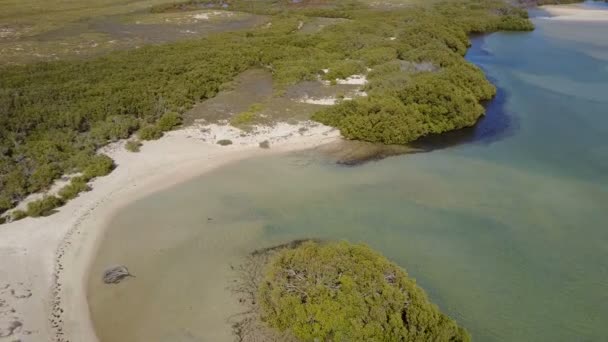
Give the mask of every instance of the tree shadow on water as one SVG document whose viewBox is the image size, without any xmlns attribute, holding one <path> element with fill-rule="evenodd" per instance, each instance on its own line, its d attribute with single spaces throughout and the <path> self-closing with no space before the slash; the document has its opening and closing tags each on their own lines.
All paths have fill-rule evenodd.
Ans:
<svg viewBox="0 0 608 342">
<path fill-rule="evenodd" d="M 492 99 L 482 104 L 486 110 L 485 116 L 481 117 L 474 126 L 440 134 L 433 134 L 422 138 L 410 144 L 420 152 L 428 152 L 457 146 L 465 144 L 490 144 L 512 136 L 519 126 L 516 119 L 511 113 L 507 112 L 506 105 L 510 94 L 503 88 L 497 86 L 497 95 Z M 489 80 L 494 84 L 498 84 L 497 80 L 489 75 L 489 70 L 483 66 L 489 63 L 496 62 L 496 58 L 491 51 L 487 49 L 484 43 L 487 35 L 474 35 L 470 37 L 472 44 L 466 55 L 467 61 L 474 64 L 483 70 Z"/>
<path fill-rule="evenodd" d="M 517 129 L 518 125 L 515 117 L 506 111 L 506 105 L 508 97 L 508 93 L 504 89 L 498 88 L 495 98 L 485 103 L 486 113 L 474 126 L 440 134 L 435 134 L 424 137 L 410 144 L 413 147 L 422 152 L 428 152 L 436 150 L 443 149 L 465 144 L 490 144 L 504 139 L 513 135 Z"/>
<path fill-rule="evenodd" d="M 419 139 L 407 145 L 386 145 L 379 143 L 373 143 L 357 141 L 343 141 L 333 144 L 325 145 L 315 150 L 339 165 L 347 167 L 352 167 L 382 160 L 391 157 L 410 154 L 425 153 L 470 144 L 479 144 L 488 145 L 511 136 L 516 132 L 518 125 L 515 117 L 505 110 L 508 97 L 506 90 L 498 88 L 495 98 L 485 103 L 486 115 L 479 119 L 477 123 L 473 126 L 454 131 L 430 135 Z"/>
</svg>

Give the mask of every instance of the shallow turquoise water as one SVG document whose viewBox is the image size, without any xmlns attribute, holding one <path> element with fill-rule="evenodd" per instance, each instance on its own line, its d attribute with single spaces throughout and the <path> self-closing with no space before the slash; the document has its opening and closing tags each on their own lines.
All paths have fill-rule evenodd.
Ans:
<svg viewBox="0 0 608 342">
<path fill-rule="evenodd" d="M 91 311 L 102 341 L 227 341 L 225 318 L 236 309 L 226 288 L 230 276 L 229 265 L 253 249 L 300 238 L 317 237 L 367 243 L 404 267 L 427 291 L 434 302 L 468 328 L 476 341 L 602 341 L 608 336 L 608 201 L 608 62 L 597 55 L 608 50 L 607 24 L 560 23 L 538 19 L 536 32 L 489 35 L 472 50 L 468 58 L 482 67 L 501 89 L 500 99 L 492 105 L 487 119 L 469 136 L 469 142 L 426 153 L 396 157 L 355 167 L 338 166 L 313 152 L 246 160 L 132 204 L 114 219 L 93 271 L 90 292 Z M 98 276 L 103 267 L 116 263 L 127 264 L 138 277 L 114 288 L 98 285 Z"/>
</svg>

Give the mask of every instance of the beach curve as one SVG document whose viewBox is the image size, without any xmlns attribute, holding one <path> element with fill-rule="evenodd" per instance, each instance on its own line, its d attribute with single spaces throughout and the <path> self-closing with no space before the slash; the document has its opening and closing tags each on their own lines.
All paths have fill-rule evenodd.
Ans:
<svg viewBox="0 0 608 342">
<path fill-rule="evenodd" d="M 0 307 L 0 329 L 6 326 L 7 337 L 27 342 L 44 340 L 57 342 L 78 341 L 93 342 L 98 341 L 90 316 L 87 300 L 86 285 L 89 278 L 88 270 L 94 258 L 108 221 L 116 211 L 134 201 L 153 193 L 183 182 L 232 162 L 256 156 L 313 148 L 340 139 L 339 132 L 333 128 L 310 122 L 302 122 L 295 125 L 281 124 L 256 130 L 255 134 L 236 135 L 237 131 L 223 127 L 191 127 L 169 133 L 162 139 L 145 144 L 140 153 L 130 153 L 123 148 L 124 142 L 108 146 L 102 150 L 116 161 L 117 167 L 111 174 L 93 181 L 93 191 L 84 193 L 58 210 L 54 215 L 37 219 L 29 218 L 0 226 L 0 277 L 10 280 L 8 284 L 0 283 L 0 302 L 4 302 L 11 310 L 9 315 L 4 315 Z M 216 141 L 225 137 L 233 140 L 233 145 L 224 147 L 217 145 Z M 261 149 L 258 144 L 267 139 L 271 145 L 271 149 Z"/>
</svg>

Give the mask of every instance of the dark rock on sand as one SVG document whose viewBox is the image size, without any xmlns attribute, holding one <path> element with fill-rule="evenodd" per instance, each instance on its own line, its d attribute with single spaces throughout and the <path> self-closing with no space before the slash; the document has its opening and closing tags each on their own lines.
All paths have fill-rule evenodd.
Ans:
<svg viewBox="0 0 608 342">
<path fill-rule="evenodd" d="M 103 276 L 103 282 L 107 284 L 117 284 L 121 282 L 128 277 L 134 277 L 129 271 L 127 267 L 122 265 L 118 265 L 120 266 L 115 266 L 108 269 L 104 271 Z"/>
</svg>

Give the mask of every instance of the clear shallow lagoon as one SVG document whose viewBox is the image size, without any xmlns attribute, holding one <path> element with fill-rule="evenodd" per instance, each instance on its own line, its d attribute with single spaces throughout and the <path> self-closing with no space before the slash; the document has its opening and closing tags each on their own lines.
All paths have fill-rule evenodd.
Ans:
<svg viewBox="0 0 608 342">
<path fill-rule="evenodd" d="M 468 58 L 485 69 L 501 90 L 498 100 L 490 105 L 489 116 L 459 144 L 425 153 L 395 157 L 354 167 L 340 166 L 312 152 L 245 160 L 132 204 L 114 218 L 93 269 L 89 292 L 92 315 L 102 342 L 201 341 L 231 341 L 227 317 L 240 310 L 229 293 L 230 267 L 249 251 L 298 238 L 317 237 L 367 243 L 401 265 L 422 285 L 435 303 L 469 329 L 475 341 L 601 341 L 608 336 L 608 218 L 608 64 L 601 54 L 608 57 L 608 24 L 570 23 L 536 19 L 538 29 L 531 33 L 498 33 L 477 41 Z M 115 287 L 101 284 L 100 275 L 104 267 L 124 263 L 137 276 Z"/>
</svg>

